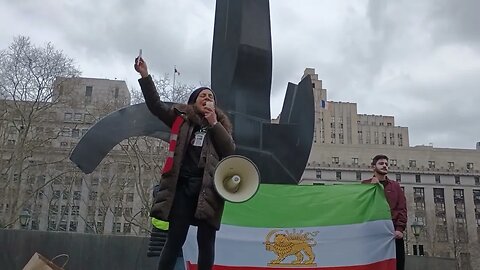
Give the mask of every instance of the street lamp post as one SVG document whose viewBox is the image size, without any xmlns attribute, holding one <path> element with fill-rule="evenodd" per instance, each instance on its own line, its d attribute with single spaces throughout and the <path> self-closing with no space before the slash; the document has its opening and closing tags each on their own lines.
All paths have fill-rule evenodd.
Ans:
<svg viewBox="0 0 480 270">
<path fill-rule="evenodd" d="M 411 228 L 413 233 L 415 237 L 415 243 L 418 247 L 418 238 L 420 235 L 421 231 L 424 225 L 415 220 L 411 225 Z M 414 252 L 417 251 L 417 254 L 420 255 L 419 253 L 419 249 L 417 246 L 417 249 L 414 249 Z"/>
<path fill-rule="evenodd" d="M 29 222 L 31 217 L 30 212 L 27 210 L 23 210 L 19 217 L 20 224 L 22 228 L 23 229 L 27 229 L 28 227 Z"/>
</svg>

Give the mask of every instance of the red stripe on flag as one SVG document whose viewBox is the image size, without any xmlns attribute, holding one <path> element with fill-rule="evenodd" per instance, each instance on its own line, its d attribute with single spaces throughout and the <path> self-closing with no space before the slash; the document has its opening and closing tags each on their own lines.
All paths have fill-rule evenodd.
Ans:
<svg viewBox="0 0 480 270">
<path fill-rule="evenodd" d="M 324 267 L 301 267 L 303 266 L 295 267 L 272 267 L 266 266 L 262 267 L 256 266 L 230 266 L 214 265 L 213 270 L 283 270 L 287 269 L 308 270 L 396 270 L 396 259 L 390 259 L 366 265 L 348 266 Z M 187 263 L 187 270 L 197 270 L 197 264 L 192 264 L 189 260 Z"/>
</svg>

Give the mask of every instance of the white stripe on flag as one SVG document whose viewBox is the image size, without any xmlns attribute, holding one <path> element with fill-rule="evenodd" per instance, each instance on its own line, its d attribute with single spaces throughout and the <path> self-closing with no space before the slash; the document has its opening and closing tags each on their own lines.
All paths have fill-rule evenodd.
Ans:
<svg viewBox="0 0 480 270">
<path fill-rule="evenodd" d="M 359 224 L 319 227 L 296 228 L 296 232 L 319 232 L 314 236 L 308 236 L 317 243 L 312 247 L 317 267 L 363 265 L 395 258 L 394 229 L 391 220 L 379 220 Z M 265 266 L 277 257 L 273 251 L 267 251 L 264 243 L 266 236 L 275 228 L 257 228 L 222 225 L 221 229 L 217 232 L 215 265 L 256 266 Z M 184 257 L 186 261 L 197 262 L 196 228 L 191 226 L 184 249 Z M 289 263 L 294 260 L 296 256 L 289 256 L 282 262 Z M 293 229 L 282 228 L 278 233 L 293 232 Z"/>
</svg>

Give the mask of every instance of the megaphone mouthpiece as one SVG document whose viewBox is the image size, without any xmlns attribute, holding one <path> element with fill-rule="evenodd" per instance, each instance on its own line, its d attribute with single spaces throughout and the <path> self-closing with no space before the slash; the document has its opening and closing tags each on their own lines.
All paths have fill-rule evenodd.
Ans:
<svg viewBox="0 0 480 270">
<path fill-rule="evenodd" d="M 233 177 L 227 177 L 224 181 L 224 188 L 228 191 L 233 193 L 237 192 L 240 186 L 241 179 L 240 176 L 236 175 L 231 176 Z"/>
</svg>

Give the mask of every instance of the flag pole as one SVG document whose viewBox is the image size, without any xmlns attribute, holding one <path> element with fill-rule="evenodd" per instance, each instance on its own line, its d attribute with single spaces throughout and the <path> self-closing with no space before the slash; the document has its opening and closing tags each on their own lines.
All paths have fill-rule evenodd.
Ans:
<svg viewBox="0 0 480 270">
<path fill-rule="evenodd" d="M 176 71 L 176 66 L 174 66 L 174 72 L 173 81 L 172 90 L 175 91 L 175 82 L 177 70 Z"/>
</svg>

